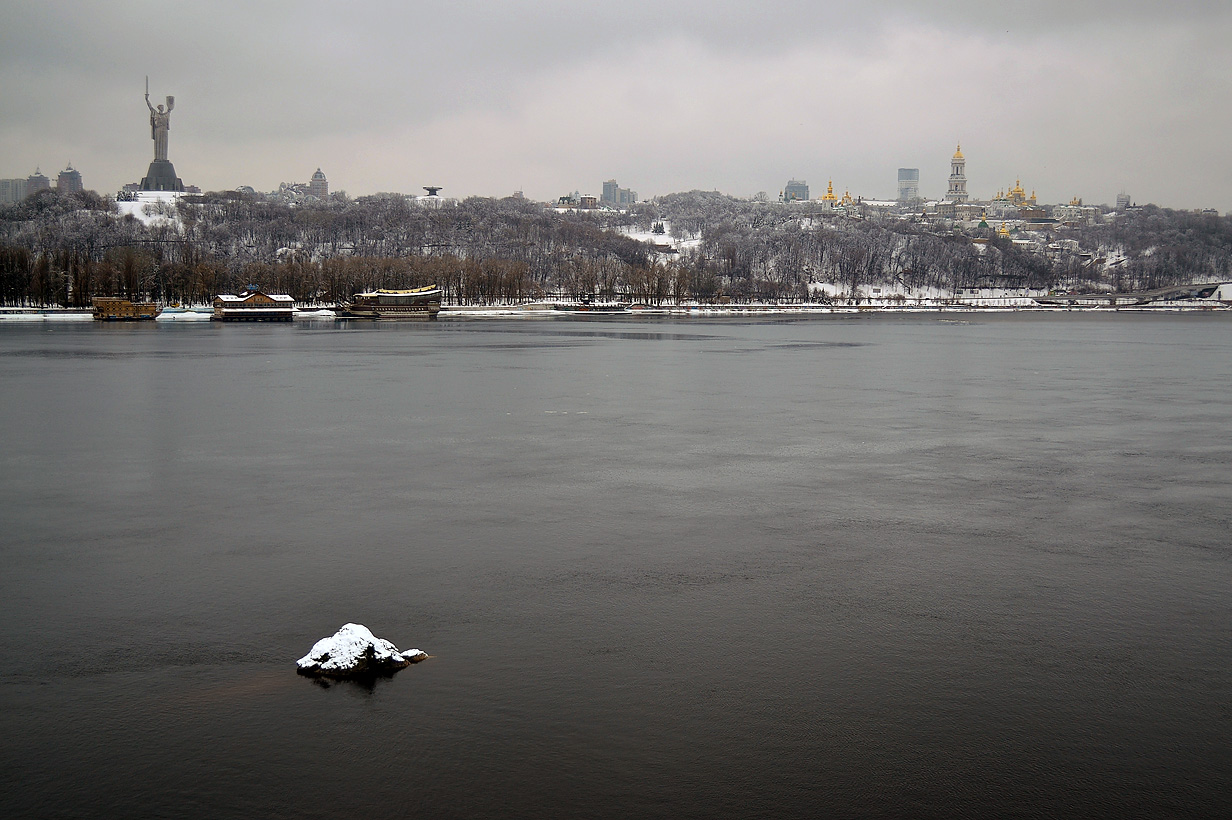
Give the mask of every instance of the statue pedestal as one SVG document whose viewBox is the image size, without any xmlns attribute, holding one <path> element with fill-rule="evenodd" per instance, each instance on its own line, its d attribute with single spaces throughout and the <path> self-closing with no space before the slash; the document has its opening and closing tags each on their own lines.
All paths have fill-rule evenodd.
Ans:
<svg viewBox="0 0 1232 820">
<path fill-rule="evenodd" d="M 141 180 L 141 191 L 184 191 L 184 186 L 182 182 L 177 176 L 172 163 L 168 160 L 155 160 L 151 161 L 146 177 Z"/>
</svg>

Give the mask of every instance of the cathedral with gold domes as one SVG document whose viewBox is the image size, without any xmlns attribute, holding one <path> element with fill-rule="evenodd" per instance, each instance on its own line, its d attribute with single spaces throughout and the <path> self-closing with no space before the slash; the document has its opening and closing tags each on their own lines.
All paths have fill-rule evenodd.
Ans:
<svg viewBox="0 0 1232 820">
<path fill-rule="evenodd" d="M 971 197 L 967 189 L 967 179 L 965 169 L 965 157 L 959 144 L 951 159 L 951 171 L 946 194 L 943 201 L 936 206 L 937 216 L 946 216 L 947 205 L 953 211 L 950 217 L 973 223 L 985 216 L 999 220 L 1042 219 L 1046 213 L 1038 204 L 1037 194 L 1033 190 L 1028 194 L 1019 177 L 1013 185 L 997 191 L 995 196 L 987 200 Z"/>
<path fill-rule="evenodd" d="M 820 198 L 821 207 L 823 212 L 839 213 L 854 217 L 860 215 L 861 209 L 861 200 L 853 197 L 848 189 L 841 198 L 835 194 L 832 179 L 828 181 L 826 194 Z"/>
<path fill-rule="evenodd" d="M 1006 191 L 999 191 L 993 201 L 1004 201 L 1016 207 L 1021 207 L 1025 205 L 1029 205 L 1033 206 L 1037 204 L 1037 199 L 1034 189 L 1028 198 L 1019 178 L 1013 187 Z"/>
</svg>

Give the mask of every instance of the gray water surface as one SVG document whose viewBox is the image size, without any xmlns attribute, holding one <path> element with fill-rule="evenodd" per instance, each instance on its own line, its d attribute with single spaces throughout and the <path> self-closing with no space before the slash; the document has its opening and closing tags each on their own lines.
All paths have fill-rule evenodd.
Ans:
<svg viewBox="0 0 1232 820">
<path fill-rule="evenodd" d="M 1232 329 L 1228 316 L 1012 315 L 779 320 L 494 320 L 378 325 L 303 322 L 285 326 L 6 324 L 0 334 L 0 815 L 7 817 L 671 817 L 899 817 L 1226 816 L 1232 809 Z M 294 673 L 294 660 L 348 620 L 434 657 L 373 685 L 319 685 Z"/>
</svg>

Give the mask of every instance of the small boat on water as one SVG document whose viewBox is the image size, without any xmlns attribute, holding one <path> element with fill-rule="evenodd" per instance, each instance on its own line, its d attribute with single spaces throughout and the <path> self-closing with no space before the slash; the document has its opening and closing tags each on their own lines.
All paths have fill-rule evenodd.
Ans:
<svg viewBox="0 0 1232 820">
<path fill-rule="evenodd" d="M 93 319 L 104 321 L 132 321 L 155 320 L 162 311 L 156 303 L 147 303 L 135 302 L 117 297 L 94 297 L 92 301 L 93 307 Z"/>
<path fill-rule="evenodd" d="M 178 305 L 172 305 L 163 308 L 158 318 L 161 321 L 210 320 L 214 312 L 213 306 L 197 306 L 193 307 Z"/>
<path fill-rule="evenodd" d="M 598 302 L 590 295 L 584 294 L 576 301 L 559 301 L 552 303 L 552 309 L 558 312 L 588 314 L 622 314 L 632 312 L 630 303 L 614 302 Z"/>
<path fill-rule="evenodd" d="M 557 303 L 553 304 L 553 310 L 560 312 L 592 315 L 597 314 L 623 314 L 632 313 L 630 305 L 615 303 L 583 303 Z"/>
<path fill-rule="evenodd" d="M 355 294 L 350 301 L 345 302 L 335 309 L 339 318 L 352 319 L 435 319 L 441 308 L 441 288 L 434 285 L 412 289 L 381 289 Z"/>
</svg>

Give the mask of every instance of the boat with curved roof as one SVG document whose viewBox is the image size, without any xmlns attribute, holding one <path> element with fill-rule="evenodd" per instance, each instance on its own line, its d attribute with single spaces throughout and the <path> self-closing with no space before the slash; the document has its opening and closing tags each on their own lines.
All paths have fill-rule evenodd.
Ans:
<svg viewBox="0 0 1232 820">
<path fill-rule="evenodd" d="M 350 301 L 342 303 L 336 310 L 338 318 L 357 319 L 435 319 L 440 310 L 442 289 L 438 286 L 434 285 L 411 289 L 381 289 L 355 294 Z"/>
</svg>

